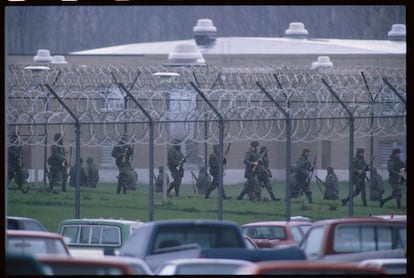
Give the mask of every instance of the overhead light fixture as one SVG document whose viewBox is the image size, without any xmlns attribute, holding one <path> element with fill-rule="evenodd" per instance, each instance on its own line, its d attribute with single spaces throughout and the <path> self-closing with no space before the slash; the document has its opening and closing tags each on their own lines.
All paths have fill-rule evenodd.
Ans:
<svg viewBox="0 0 414 278">
<path fill-rule="evenodd" d="M 50 68 L 45 66 L 27 66 L 23 68 L 26 70 L 30 70 L 32 74 L 33 81 L 36 86 L 40 86 L 41 84 L 41 72 L 44 71 L 50 70 Z"/>
</svg>

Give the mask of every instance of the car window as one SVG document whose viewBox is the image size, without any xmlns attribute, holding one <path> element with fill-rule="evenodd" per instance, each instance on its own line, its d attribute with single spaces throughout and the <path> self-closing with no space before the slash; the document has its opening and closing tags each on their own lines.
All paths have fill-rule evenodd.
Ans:
<svg viewBox="0 0 414 278">
<path fill-rule="evenodd" d="M 62 241 L 57 239 L 50 238 L 28 237 L 12 237 L 8 236 L 8 241 L 7 243 L 8 251 L 19 254 L 28 254 L 41 255 L 54 254 L 67 255 L 67 251 Z"/>
<path fill-rule="evenodd" d="M 287 238 L 286 232 L 284 226 L 251 226 L 247 227 L 243 227 L 242 229 L 242 233 L 254 239 L 271 239 L 286 240 Z"/>
<path fill-rule="evenodd" d="M 304 251 L 305 252 L 308 259 L 315 259 L 319 258 L 321 250 L 322 243 L 324 239 L 324 227 L 322 226 L 315 226 L 309 231 L 306 237 L 301 243 L 301 247 Z"/>
<path fill-rule="evenodd" d="M 393 241 L 392 236 L 392 227 L 384 225 L 383 226 L 379 225 L 359 225 L 353 224 L 347 225 L 341 224 L 336 227 L 334 237 L 334 241 L 333 250 L 338 253 L 351 252 L 359 252 L 379 250 L 389 250 L 393 248 L 392 245 Z"/>
<path fill-rule="evenodd" d="M 46 231 L 46 229 L 38 223 L 34 221 L 24 221 L 23 224 L 24 224 L 24 228 L 25 230 L 40 231 Z"/>
<path fill-rule="evenodd" d="M 61 234 L 65 237 L 69 238 L 69 245 L 77 245 L 75 244 L 84 245 L 106 245 L 121 246 L 121 232 L 120 227 L 116 226 L 102 225 L 69 225 L 63 227 Z"/>
<path fill-rule="evenodd" d="M 294 240 L 298 243 L 300 242 L 303 236 L 302 235 L 302 230 L 301 232 L 300 227 L 296 226 L 291 226 L 291 232 Z"/>
</svg>

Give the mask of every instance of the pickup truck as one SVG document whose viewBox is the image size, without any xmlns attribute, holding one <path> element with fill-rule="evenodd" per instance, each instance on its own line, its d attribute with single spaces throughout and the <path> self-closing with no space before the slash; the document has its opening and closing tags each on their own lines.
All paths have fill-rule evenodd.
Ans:
<svg viewBox="0 0 414 278">
<path fill-rule="evenodd" d="M 151 270 L 155 271 L 160 264 L 169 260 L 189 258 L 216 258 L 239 259 L 252 261 L 271 260 L 276 260 L 285 258 L 290 259 L 305 259 L 304 252 L 297 247 L 295 255 L 288 256 L 280 250 L 256 250 L 248 249 L 242 235 L 240 226 L 236 223 L 229 221 L 207 220 L 160 220 L 146 223 L 137 228 L 134 234 L 131 235 L 120 250 L 119 255 L 126 256 L 137 257 L 145 261 Z"/>
</svg>

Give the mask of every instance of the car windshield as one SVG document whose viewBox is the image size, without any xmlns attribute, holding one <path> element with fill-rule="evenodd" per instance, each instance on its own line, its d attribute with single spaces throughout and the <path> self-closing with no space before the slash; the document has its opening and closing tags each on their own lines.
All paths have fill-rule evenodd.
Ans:
<svg viewBox="0 0 414 278">
<path fill-rule="evenodd" d="M 68 254 L 63 242 L 61 240 L 53 238 L 29 237 L 24 237 L 20 236 L 18 237 L 12 236 L 8 236 L 8 240 L 7 245 L 8 251 L 11 252 L 21 254 L 46 255 L 51 255 L 49 254 L 58 255 L 63 255 L 67 256 Z"/>
<path fill-rule="evenodd" d="M 279 240 L 286 240 L 287 238 L 285 227 L 281 226 L 248 226 L 242 228 L 242 233 L 246 235 L 253 239 L 260 239 Z"/>
</svg>

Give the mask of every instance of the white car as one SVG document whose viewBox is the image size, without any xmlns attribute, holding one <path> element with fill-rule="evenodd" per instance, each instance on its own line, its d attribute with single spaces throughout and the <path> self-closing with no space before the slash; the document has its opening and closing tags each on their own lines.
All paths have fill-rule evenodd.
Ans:
<svg viewBox="0 0 414 278">
<path fill-rule="evenodd" d="M 388 274 L 407 274 L 407 259 L 405 258 L 386 258 L 382 259 L 368 259 L 363 261 L 358 264 L 361 265 L 367 265 L 376 267 L 380 268 L 382 267 L 387 273 Z"/>
<path fill-rule="evenodd" d="M 229 275 L 236 274 L 239 268 L 243 266 L 253 265 L 254 263 L 247 261 L 242 260 L 226 259 L 193 258 L 195 259 L 180 259 L 168 261 L 159 266 L 157 270 L 155 271 L 155 275 Z"/>
</svg>

